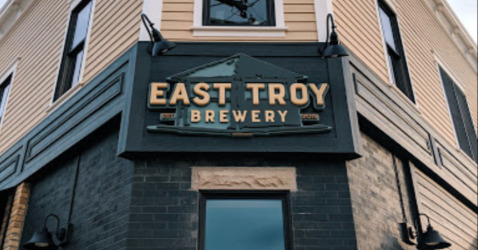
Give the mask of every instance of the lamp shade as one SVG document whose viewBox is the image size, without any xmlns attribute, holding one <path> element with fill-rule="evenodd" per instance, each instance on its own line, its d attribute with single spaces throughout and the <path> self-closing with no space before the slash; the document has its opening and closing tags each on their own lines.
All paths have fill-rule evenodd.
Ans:
<svg viewBox="0 0 478 250">
<path fill-rule="evenodd" d="M 328 58 L 337 57 L 344 57 L 349 56 L 348 52 L 347 51 L 342 45 L 338 44 L 339 45 L 329 45 L 325 52 L 324 53 L 324 57 Z"/>
<path fill-rule="evenodd" d="M 326 58 L 340 57 L 344 57 L 349 56 L 349 54 L 345 48 L 340 44 L 339 43 L 338 35 L 336 31 L 335 30 L 331 33 L 330 38 L 330 43 L 325 51 L 323 56 Z"/>
<path fill-rule="evenodd" d="M 154 27 L 152 32 L 153 34 L 154 45 L 152 51 L 152 57 L 163 54 L 175 48 L 176 46 L 176 44 L 165 39 L 163 37 L 159 31 L 159 30 L 155 29 Z"/>
<path fill-rule="evenodd" d="M 154 43 L 153 50 L 153 56 L 155 56 L 163 54 L 175 48 L 176 46 L 174 43 L 167 40 L 162 40 L 158 42 L 156 42 Z"/>
<path fill-rule="evenodd" d="M 443 239 L 439 232 L 434 230 L 433 227 L 429 226 L 427 230 L 423 235 L 418 245 L 418 249 L 423 250 L 427 250 L 444 249 L 450 247 L 451 245 L 450 243 Z"/>
<path fill-rule="evenodd" d="M 53 242 L 51 233 L 46 230 L 47 229 L 42 229 L 41 231 L 35 232 L 31 239 L 27 243 L 23 245 L 23 248 L 29 250 L 56 250 L 60 248 Z"/>
</svg>

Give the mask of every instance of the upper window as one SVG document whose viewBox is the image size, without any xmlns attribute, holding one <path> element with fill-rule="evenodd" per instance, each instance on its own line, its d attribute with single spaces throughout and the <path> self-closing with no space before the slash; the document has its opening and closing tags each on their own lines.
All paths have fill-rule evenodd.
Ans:
<svg viewBox="0 0 478 250">
<path fill-rule="evenodd" d="M 387 58 L 390 70 L 392 83 L 396 85 L 413 103 L 415 99 L 409 74 L 403 46 L 401 39 L 397 17 L 393 12 L 384 2 L 380 1 L 379 4 L 379 13 L 385 42 L 387 51 Z"/>
<path fill-rule="evenodd" d="M 67 91 L 78 84 L 80 80 L 82 72 L 82 66 L 85 50 L 86 41 L 88 33 L 91 15 L 92 3 L 91 1 L 84 1 L 74 9 L 71 16 L 62 62 L 58 81 L 55 93 L 55 100 L 62 96 Z"/>
<path fill-rule="evenodd" d="M 287 211 L 287 193 L 236 194 L 217 194 L 205 193 L 201 200 L 201 250 L 222 250 L 226 249 L 231 250 L 289 250 L 287 222 L 288 220 Z"/>
<path fill-rule="evenodd" d="M 453 122 L 454 127 L 456 136 L 460 147 L 466 154 L 476 161 L 478 161 L 478 157 L 477 154 L 478 150 L 477 143 L 477 137 L 466 98 L 464 94 L 461 90 L 448 74 L 440 67 L 440 72 L 445 91 L 446 97 L 448 102 L 451 118 Z"/>
<path fill-rule="evenodd" d="M 0 126 L 2 121 L 4 115 L 7 103 L 7 100 L 11 84 L 12 75 L 10 75 L 6 80 L 1 83 L 0 84 Z"/>
<path fill-rule="evenodd" d="M 228 26 L 275 26 L 275 17 L 274 0 L 204 0 L 204 25 L 221 26 L 221 25 Z"/>
</svg>

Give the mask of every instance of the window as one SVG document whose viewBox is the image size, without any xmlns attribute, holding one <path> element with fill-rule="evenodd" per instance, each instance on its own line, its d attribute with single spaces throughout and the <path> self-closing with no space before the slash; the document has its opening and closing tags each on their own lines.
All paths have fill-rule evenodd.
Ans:
<svg viewBox="0 0 478 250">
<path fill-rule="evenodd" d="M 477 162 L 478 162 L 478 158 L 477 154 L 478 150 L 477 143 L 477 137 L 466 98 L 464 94 L 448 74 L 440 67 L 439 69 L 449 107 L 450 114 L 459 146 L 464 152 Z"/>
<path fill-rule="evenodd" d="M 208 25 L 219 26 L 223 25 L 230 26 L 275 26 L 274 1 L 272 0 L 204 0 L 204 25 Z"/>
<path fill-rule="evenodd" d="M 88 33 L 91 15 L 92 3 L 91 1 L 83 1 L 72 11 L 64 52 L 57 85 L 55 92 L 55 100 L 62 96 L 66 92 L 73 87 L 77 85 L 81 77 L 86 41 Z"/>
<path fill-rule="evenodd" d="M 289 29 L 285 26 L 284 11 L 284 0 L 194 0 L 194 22 L 191 28 L 194 37 L 286 37 L 286 31 Z"/>
<path fill-rule="evenodd" d="M 384 2 L 380 1 L 379 4 L 379 14 L 385 43 L 387 52 L 387 58 L 390 70 L 391 78 L 392 83 L 396 86 L 414 103 L 415 99 L 412 87 L 406 60 L 400 34 L 397 17 L 393 12 Z"/>
<path fill-rule="evenodd" d="M 3 119 L 3 117 L 5 113 L 7 102 L 8 97 L 11 84 L 12 76 L 11 74 L 10 76 L 8 76 L 6 80 L 1 83 L 0 84 L 0 126 Z"/>
<path fill-rule="evenodd" d="M 200 217 L 201 226 L 200 230 L 201 250 L 222 250 L 226 249 L 231 250 L 289 250 L 288 207 L 288 193 L 251 193 L 247 194 L 241 193 L 202 193 L 201 204 L 201 219 Z"/>
</svg>

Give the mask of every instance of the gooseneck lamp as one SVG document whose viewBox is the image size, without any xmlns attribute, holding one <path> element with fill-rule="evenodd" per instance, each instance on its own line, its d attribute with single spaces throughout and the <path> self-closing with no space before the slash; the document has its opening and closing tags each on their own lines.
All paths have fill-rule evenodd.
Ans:
<svg viewBox="0 0 478 250">
<path fill-rule="evenodd" d="M 327 58 L 344 57 L 349 56 L 349 54 L 345 48 L 339 43 L 338 33 L 336 31 L 337 26 L 336 25 L 332 14 L 328 14 L 327 19 L 327 34 L 331 34 L 327 38 L 327 39 L 324 50 L 322 51 L 319 50 L 323 57 Z M 330 24 L 332 24 L 332 33 L 330 33 Z"/>
<path fill-rule="evenodd" d="M 423 233 L 422 231 L 421 236 L 419 239 L 417 248 L 420 250 L 430 250 L 443 249 L 447 248 L 451 246 L 451 244 L 442 238 L 442 237 L 437 230 L 436 232 L 431 225 L 429 216 L 425 214 L 421 214 L 418 216 L 424 216 L 428 219 L 428 224 L 427 231 Z"/>
<path fill-rule="evenodd" d="M 29 250 L 55 250 L 59 249 L 59 246 L 63 246 L 67 244 L 69 240 L 69 234 L 67 229 L 59 227 L 60 220 L 58 216 L 53 214 L 49 214 L 45 219 L 44 226 L 40 231 L 35 232 L 31 239 L 27 243 L 23 245 L 23 248 Z M 48 219 L 52 217 L 56 219 L 57 223 L 56 224 L 56 230 L 54 234 L 58 241 L 61 243 L 57 245 L 53 240 L 52 233 L 48 231 L 47 225 Z"/>
<path fill-rule="evenodd" d="M 164 54 L 173 49 L 176 47 L 176 44 L 165 39 L 163 37 L 158 29 L 154 28 L 154 23 L 152 23 L 148 17 L 144 14 L 141 15 L 142 21 L 144 25 L 148 32 L 149 37 L 150 37 L 152 48 L 152 55 L 153 57 Z"/>
</svg>

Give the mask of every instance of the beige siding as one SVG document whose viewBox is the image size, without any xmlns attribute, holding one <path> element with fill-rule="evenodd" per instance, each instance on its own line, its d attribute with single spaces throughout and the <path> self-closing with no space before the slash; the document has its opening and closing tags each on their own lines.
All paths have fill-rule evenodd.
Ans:
<svg viewBox="0 0 478 250">
<path fill-rule="evenodd" d="M 435 230 L 439 231 L 442 236 L 453 245 L 453 250 L 467 250 L 478 249 L 478 245 L 477 241 L 478 237 L 478 224 L 477 226 L 478 217 L 476 213 L 472 210 L 463 205 L 460 201 L 455 198 L 444 189 L 417 169 L 415 169 L 416 189 L 420 212 L 430 216 L 432 225 Z M 424 229 L 427 224 L 426 220 L 422 217 L 422 224 L 424 224 Z"/>
<path fill-rule="evenodd" d="M 0 71 L 5 70 L 17 58 L 21 58 L 18 63 L 8 102 L 4 121 L 0 133 L 0 155 L 48 115 L 48 110 L 56 79 L 70 8 L 68 1 L 50 0 L 34 1 L 34 2 L 12 28 L 0 40 Z M 139 39 L 140 15 L 142 8 L 142 1 L 129 1 L 123 0 L 126 4 L 120 5 L 114 0 L 97 0 L 93 19 L 93 23 L 84 76 L 84 83 L 89 81 Z"/>
<path fill-rule="evenodd" d="M 413 85 L 417 101 L 417 105 L 426 121 L 452 144 L 456 145 L 454 132 L 450 118 L 444 92 L 435 60 L 434 53 L 442 59 L 445 67 L 449 68 L 458 79 L 459 83 L 464 86 L 475 125 L 477 124 L 477 86 L 476 73 L 469 64 L 456 45 L 449 37 L 427 6 L 425 1 L 413 0 L 405 0 L 401 1 L 394 1 L 401 28 L 402 37 L 405 48 Z M 377 0 L 350 1 L 346 0 L 334 0 L 334 10 L 342 42 L 382 80 L 389 83 L 389 76 L 377 10 Z"/>
<path fill-rule="evenodd" d="M 8 101 L 5 119 L 0 132 L 0 153 L 4 151 L 46 116 L 46 110 L 49 106 L 61 51 L 68 15 L 69 6 L 66 1 L 45 0 L 41 1 L 34 1 L 24 15 L 0 41 L 0 69 L 4 69 L 16 58 L 20 57 Z"/>
<path fill-rule="evenodd" d="M 138 41 L 140 28 L 140 16 L 142 12 L 142 1 L 136 0 L 132 1 L 128 0 L 97 0 L 90 40 L 89 48 L 87 52 L 87 58 L 83 81 L 88 82 L 96 75 L 102 71 L 112 62 Z M 125 4 L 118 4 L 120 2 Z"/>
<path fill-rule="evenodd" d="M 437 22 L 433 15 L 429 10 L 424 1 L 408 0 L 398 1 L 397 10 L 400 20 L 404 44 L 407 50 L 407 58 L 409 63 L 412 79 L 417 97 L 417 101 L 424 118 L 441 134 L 450 142 L 455 145 L 455 137 L 449 114 L 442 83 L 440 77 L 434 57 L 434 53 L 439 56 L 445 65 L 458 78 L 457 80 L 466 90 L 466 95 L 470 104 L 470 108 L 475 124 L 477 120 L 477 76 L 466 59 L 461 54 L 459 49 L 449 37 L 445 31 Z"/>
<path fill-rule="evenodd" d="M 316 42 L 318 39 L 317 28 L 315 20 L 314 0 L 284 0 L 284 5 L 285 25 L 289 28 L 284 38 L 245 37 L 194 37 L 191 28 L 193 26 L 194 10 L 194 0 L 164 0 L 161 30 L 166 38 L 176 41 L 278 41 L 301 42 Z"/>
<path fill-rule="evenodd" d="M 334 13 L 342 43 L 355 55 L 369 67 L 378 77 L 384 81 L 389 82 L 389 77 L 382 37 L 377 14 L 376 0 L 363 0 L 359 1 L 341 0 L 334 0 Z"/>
</svg>

